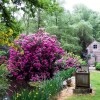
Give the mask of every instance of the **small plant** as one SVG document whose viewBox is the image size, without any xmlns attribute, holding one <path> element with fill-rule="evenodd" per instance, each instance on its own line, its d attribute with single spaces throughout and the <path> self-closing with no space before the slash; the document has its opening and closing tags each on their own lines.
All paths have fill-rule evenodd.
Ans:
<svg viewBox="0 0 100 100">
<path fill-rule="evenodd" d="M 96 66 L 96 70 L 100 70 L 100 63 L 97 63 Z"/>
<path fill-rule="evenodd" d="M 0 56 L 6 55 L 6 51 L 0 51 Z"/>
<path fill-rule="evenodd" d="M 87 62 L 84 60 L 82 60 L 81 63 L 81 65 L 87 65 Z"/>
</svg>

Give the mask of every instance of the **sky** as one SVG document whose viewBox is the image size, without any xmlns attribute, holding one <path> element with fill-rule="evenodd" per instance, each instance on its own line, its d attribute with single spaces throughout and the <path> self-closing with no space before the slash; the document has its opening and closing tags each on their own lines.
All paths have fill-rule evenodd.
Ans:
<svg viewBox="0 0 100 100">
<path fill-rule="evenodd" d="M 95 11 L 100 12 L 100 0 L 60 0 L 58 1 L 62 2 L 63 5 L 65 9 L 72 11 L 73 10 L 73 6 L 75 6 L 77 4 L 83 4 L 87 6 L 89 8 Z"/>
</svg>

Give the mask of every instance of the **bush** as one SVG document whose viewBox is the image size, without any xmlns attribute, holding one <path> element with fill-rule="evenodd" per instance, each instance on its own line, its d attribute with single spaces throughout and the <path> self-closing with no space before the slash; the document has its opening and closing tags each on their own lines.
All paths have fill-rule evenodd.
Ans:
<svg viewBox="0 0 100 100">
<path fill-rule="evenodd" d="M 63 86 L 63 81 L 68 78 L 71 77 L 71 76 L 74 70 L 75 72 L 75 69 L 70 68 L 72 69 L 70 69 L 63 71 L 58 72 L 56 76 L 55 75 L 54 79 L 44 81 L 43 83 L 40 87 L 40 88 L 37 89 L 32 91 L 26 90 L 22 90 L 21 93 L 15 93 L 15 95 L 14 95 L 12 100 L 51 100 L 49 99 L 53 100 L 52 97 L 58 94 L 61 90 Z"/>
<path fill-rule="evenodd" d="M 6 55 L 6 52 L 4 51 L 0 51 L 0 56 Z"/>
<path fill-rule="evenodd" d="M 87 65 L 87 62 L 82 60 L 81 63 L 81 65 Z"/>
<path fill-rule="evenodd" d="M 69 68 L 69 69 L 58 72 L 55 76 L 57 79 L 57 77 L 61 77 L 63 81 L 68 78 L 71 77 L 73 72 L 75 72 L 76 69 L 74 68 Z"/>
<path fill-rule="evenodd" d="M 96 70 L 100 70 L 100 63 L 97 63 L 96 66 Z"/>
<path fill-rule="evenodd" d="M 13 44 L 17 46 L 15 48 L 13 47 L 10 48 L 10 57 L 8 61 L 8 69 L 13 77 L 16 79 L 22 80 L 23 79 L 29 81 L 29 80 L 34 81 L 42 80 L 47 79 L 49 79 L 54 76 L 53 75 L 56 70 L 60 70 L 56 68 L 55 63 L 57 60 L 61 58 L 64 53 L 64 52 L 60 46 L 59 42 L 57 41 L 56 37 L 47 35 L 40 32 L 38 32 L 38 33 L 30 35 L 26 35 L 22 34 L 20 35 L 18 40 L 15 40 L 15 44 Z"/>
<path fill-rule="evenodd" d="M 74 68 L 78 68 L 80 66 L 81 62 L 82 59 L 78 56 L 71 53 L 68 53 L 63 56 L 62 57 L 62 58 L 56 61 L 56 63 L 59 67 L 63 69 Z"/>
</svg>

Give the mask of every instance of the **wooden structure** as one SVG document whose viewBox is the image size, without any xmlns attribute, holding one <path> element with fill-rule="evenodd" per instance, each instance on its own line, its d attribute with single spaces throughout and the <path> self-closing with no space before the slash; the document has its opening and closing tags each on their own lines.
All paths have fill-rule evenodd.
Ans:
<svg viewBox="0 0 100 100">
<path fill-rule="evenodd" d="M 90 57 L 89 61 L 88 59 L 88 63 L 91 67 L 91 65 L 94 66 L 95 64 L 95 62 L 100 62 L 100 42 L 94 41 L 85 49 L 87 49 L 87 53 Z"/>
<path fill-rule="evenodd" d="M 90 88 L 90 73 L 86 72 L 76 72 L 76 78 L 75 76 L 76 80 L 76 88 L 84 87 L 85 88 Z"/>
<path fill-rule="evenodd" d="M 76 81 L 75 82 L 76 86 L 75 84 L 75 88 L 73 92 L 76 93 L 91 93 L 92 91 L 92 89 L 90 87 L 90 74 L 88 66 L 81 66 L 81 68 L 76 71 L 75 78 Z"/>
</svg>

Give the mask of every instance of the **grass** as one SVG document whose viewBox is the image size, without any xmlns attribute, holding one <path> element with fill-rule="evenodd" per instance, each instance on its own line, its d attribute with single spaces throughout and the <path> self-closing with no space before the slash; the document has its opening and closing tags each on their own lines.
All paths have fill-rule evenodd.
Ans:
<svg viewBox="0 0 100 100">
<path fill-rule="evenodd" d="M 74 95 L 70 97 L 67 99 L 64 100 L 100 100 L 100 72 L 91 72 L 90 76 L 91 80 L 91 83 L 93 91 L 95 91 L 95 93 L 94 94 L 90 94 L 78 95 Z"/>
</svg>

